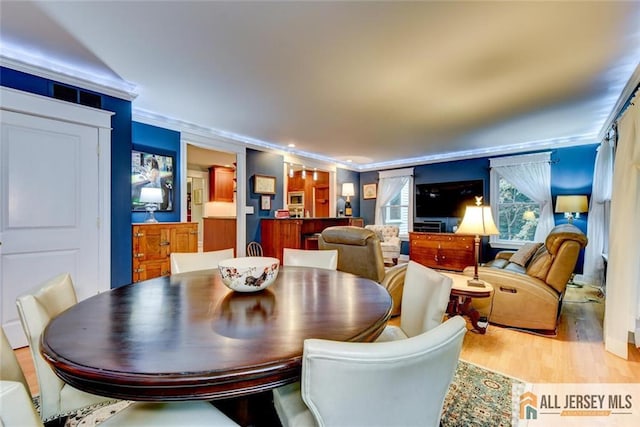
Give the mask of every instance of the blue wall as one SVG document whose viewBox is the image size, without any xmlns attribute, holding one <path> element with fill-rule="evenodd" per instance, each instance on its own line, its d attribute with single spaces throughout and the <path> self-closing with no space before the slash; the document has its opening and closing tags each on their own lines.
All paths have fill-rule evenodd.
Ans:
<svg viewBox="0 0 640 427">
<path fill-rule="evenodd" d="M 360 173 L 354 171 L 338 168 L 336 171 L 336 181 L 337 185 L 336 194 L 337 199 L 336 202 L 336 213 L 330 213 L 330 216 L 339 216 L 339 211 L 345 212 L 346 197 L 342 196 L 342 183 L 354 183 L 355 196 L 351 197 L 350 201 L 352 209 L 352 217 L 358 217 L 361 215 L 360 202 L 361 196 Z"/>
<path fill-rule="evenodd" d="M 261 241 L 260 231 L 260 219 L 264 217 L 274 217 L 275 210 L 283 208 L 283 184 L 284 180 L 283 173 L 284 157 L 276 154 L 263 152 L 251 149 L 246 149 L 246 163 L 247 167 L 246 178 L 247 179 L 246 206 L 254 206 L 254 214 L 246 214 L 246 235 L 247 243 L 251 241 Z M 271 211 L 260 210 L 260 200 L 261 194 L 254 193 L 254 178 L 255 174 L 276 177 L 276 194 L 271 196 Z"/>
<path fill-rule="evenodd" d="M 146 148 L 153 152 L 155 149 L 160 154 L 175 156 L 174 172 L 173 195 L 174 210 L 162 212 L 158 211 L 155 214 L 156 219 L 161 222 L 180 222 L 181 199 L 180 184 L 181 180 L 179 166 L 181 161 L 180 156 L 180 142 L 181 138 L 179 132 L 145 124 L 134 122 L 132 126 L 133 132 L 133 143 L 136 149 L 144 149 Z M 131 220 L 133 223 L 140 222 L 144 222 L 147 215 L 145 212 L 131 212 Z M 131 164 L 129 163 L 128 175 L 129 181 L 127 190 L 131 192 Z"/>
<path fill-rule="evenodd" d="M 599 144 L 593 144 L 552 150 L 551 159 L 551 190 L 554 207 L 557 194 L 585 194 L 590 199 L 596 151 Z M 416 166 L 414 170 L 414 184 L 483 179 L 485 203 L 488 203 L 490 194 L 489 157 Z M 361 200 L 361 210 L 360 215 L 364 218 L 366 224 L 374 224 L 375 200 Z M 492 249 L 488 244 L 488 238 L 483 238 L 482 261 L 485 262 L 493 258 L 498 249 Z M 363 184 L 378 182 L 378 171 L 361 173 L 360 180 Z M 574 221 L 574 225 L 586 233 L 588 219 L 586 215 Z M 458 221 L 454 218 L 432 218 L 436 220 L 447 221 L 447 231 L 451 231 L 452 226 Z M 555 220 L 556 224 L 566 223 L 567 221 L 562 214 L 555 214 Z M 582 272 L 583 254 L 578 261 L 577 272 Z M 408 254 L 408 245 L 403 243 L 402 254 Z"/>
</svg>

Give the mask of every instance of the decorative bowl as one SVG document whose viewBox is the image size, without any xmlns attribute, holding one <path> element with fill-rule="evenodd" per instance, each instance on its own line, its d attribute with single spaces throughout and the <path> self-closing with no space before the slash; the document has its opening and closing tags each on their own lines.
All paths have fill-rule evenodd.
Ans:
<svg viewBox="0 0 640 427">
<path fill-rule="evenodd" d="M 224 284 L 229 288 L 235 291 L 242 292 L 256 292 L 264 289 L 271 285 L 276 279 L 279 269 L 279 259 L 270 257 L 241 257 L 225 259 L 219 262 L 218 267 Z"/>
</svg>

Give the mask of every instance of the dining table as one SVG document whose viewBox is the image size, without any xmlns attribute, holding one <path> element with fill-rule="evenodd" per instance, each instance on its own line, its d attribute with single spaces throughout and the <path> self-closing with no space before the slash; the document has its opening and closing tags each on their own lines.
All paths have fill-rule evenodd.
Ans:
<svg viewBox="0 0 640 427">
<path fill-rule="evenodd" d="M 171 401 L 228 399 L 264 392 L 300 379 L 304 339 L 316 338 L 348 342 L 366 342 L 375 340 L 382 331 L 391 313 L 392 301 L 388 291 L 374 281 L 344 272 L 319 268 L 280 266 L 275 282 L 261 292 L 243 293 L 233 291 L 225 286 L 217 269 L 197 271 L 167 276 L 118 287 L 83 300 L 53 319 L 45 329 L 41 338 L 41 352 L 58 376 L 67 383 L 83 391 L 115 398 L 139 401 Z"/>
</svg>

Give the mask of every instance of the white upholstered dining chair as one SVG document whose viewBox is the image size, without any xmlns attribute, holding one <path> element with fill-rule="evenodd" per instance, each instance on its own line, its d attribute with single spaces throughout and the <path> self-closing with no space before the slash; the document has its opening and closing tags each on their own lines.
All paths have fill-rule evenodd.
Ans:
<svg viewBox="0 0 640 427">
<path fill-rule="evenodd" d="M 234 249 L 231 248 L 221 250 L 202 252 L 188 252 L 172 253 L 170 254 L 171 272 L 173 274 L 210 269 L 217 269 L 219 261 L 234 257 Z"/>
<path fill-rule="evenodd" d="M 377 343 L 352 343 L 313 339 L 305 340 L 303 354 L 301 382 L 279 387 L 273 391 L 274 405 L 283 427 L 312 426 L 438 426 L 445 397 L 456 369 L 467 324 L 461 316 L 455 316 L 432 330 L 401 341 Z"/>
<path fill-rule="evenodd" d="M 116 400 L 111 398 L 86 393 L 63 382 L 55 373 L 40 353 L 40 336 L 51 319 L 78 302 L 70 275 L 66 272 L 49 280 L 34 291 L 19 296 L 17 300 L 18 311 L 29 345 L 34 362 L 40 393 L 40 417 L 46 422 L 93 404 Z M 209 403 L 203 402 L 147 403 L 135 403 L 100 425 L 107 426 L 162 426 L 179 425 L 202 426 L 206 425 L 231 426 L 237 425 Z M 5 338 L 2 343 L 2 379 L 4 383 L 5 376 L 5 360 L 9 360 L 9 352 L 15 361 L 15 356 Z M 5 409 L 3 396 L 2 417 L 3 426 L 35 425 L 31 424 L 5 422 Z M 10 390 L 12 398 L 19 400 L 20 388 L 11 386 Z M 20 369 L 16 359 L 15 364 L 7 361 L 7 372 Z M 28 416 L 29 408 L 22 408 L 25 412 L 24 416 Z M 20 378 L 17 374 L 10 378 Z M 29 390 L 22 386 L 25 393 Z"/>
<path fill-rule="evenodd" d="M 412 337 L 432 329 L 442 323 L 449 301 L 452 284 L 452 279 L 441 274 L 431 269 L 413 261 L 409 261 L 406 272 L 402 297 L 402 310 L 400 316 L 400 326 L 387 325 L 377 340 L 378 342 L 391 341 Z"/>
<path fill-rule="evenodd" d="M 308 250 L 287 248 L 283 248 L 283 265 L 288 266 L 300 266 L 321 268 L 337 270 L 338 250 Z"/>
</svg>

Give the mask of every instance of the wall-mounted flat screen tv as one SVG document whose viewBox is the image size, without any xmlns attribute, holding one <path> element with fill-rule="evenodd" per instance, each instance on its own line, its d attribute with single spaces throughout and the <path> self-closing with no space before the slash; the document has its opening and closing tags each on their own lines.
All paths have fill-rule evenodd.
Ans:
<svg viewBox="0 0 640 427">
<path fill-rule="evenodd" d="M 136 149 L 134 148 L 131 153 L 132 157 L 131 181 L 132 211 L 145 211 L 146 207 L 146 203 L 140 200 L 140 195 L 142 187 L 154 187 L 162 189 L 162 203 L 158 203 L 157 211 L 172 211 L 174 204 L 174 155 L 167 153 L 162 153 L 158 151 L 145 149 Z"/>
<path fill-rule="evenodd" d="M 421 218 L 457 217 L 461 219 L 464 215 L 466 206 L 475 204 L 475 196 L 484 196 L 483 189 L 483 180 L 468 180 L 468 181 L 416 184 L 415 204 L 416 206 L 416 217 Z"/>
</svg>

